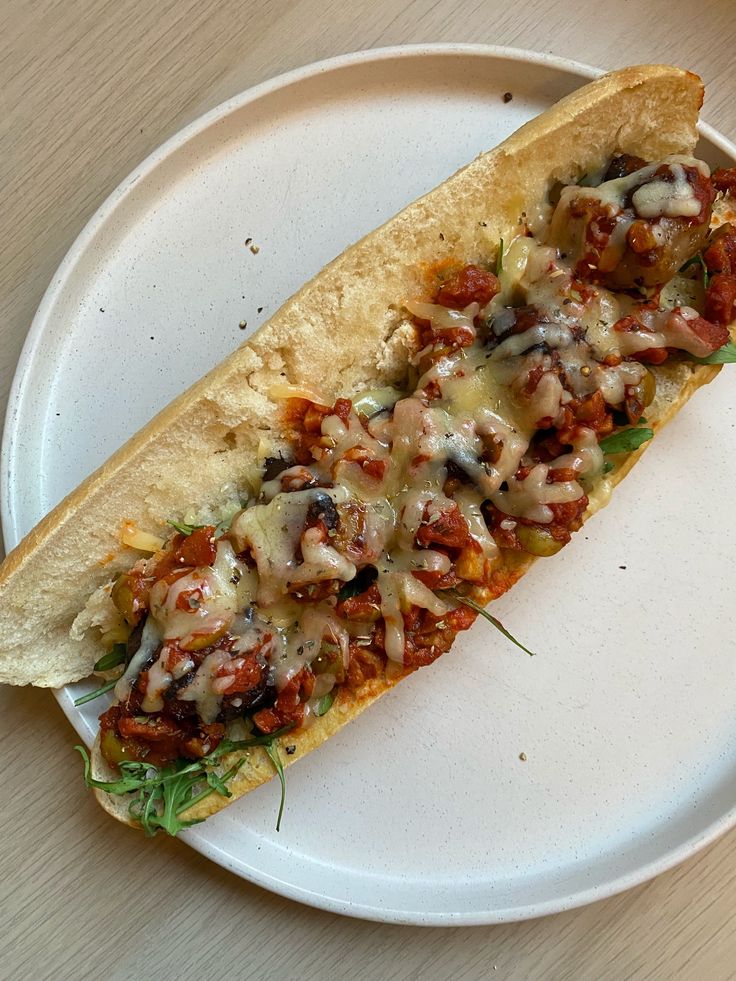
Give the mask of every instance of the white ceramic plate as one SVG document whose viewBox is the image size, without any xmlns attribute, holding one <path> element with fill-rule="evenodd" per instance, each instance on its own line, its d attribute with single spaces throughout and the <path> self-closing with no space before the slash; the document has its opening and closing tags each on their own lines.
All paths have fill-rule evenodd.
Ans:
<svg viewBox="0 0 736 981">
<path fill-rule="evenodd" d="M 736 660 L 732 641 L 735 454 L 736 401 L 728 369 L 657 441 L 611 503 L 558 558 L 540 563 L 494 610 L 539 655 L 530 660 L 481 622 L 435 665 L 420 671 L 311 757 L 289 771 L 287 808 L 280 835 L 273 830 L 279 791 L 274 781 L 184 836 L 189 844 L 239 875 L 285 895 L 335 911 L 389 921 L 429 924 L 489 923 L 535 916 L 582 904 L 634 885 L 684 859 L 736 822 Z M 103 204 L 65 258 L 41 305 L 19 363 L 6 423 L 1 469 L 5 543 L 11 547 L 46 511 L 171 398 L 242 341 L 241 320 L 253 329 L 307 278 L 353 241 L 595 73 L 591 69 L 547 57 L 485 47 L 452 45 L 372 51 L 315 65 L 259 86 L 206 115 L 157 151 Z M 82 738 L 92 741 L 99 704 L 74 710 L 72 700 L 84 686 L 70 686 L 57 696 Z M 712 161 L 734 150 L 706 127 L 701 151 Z"/>
</svg>

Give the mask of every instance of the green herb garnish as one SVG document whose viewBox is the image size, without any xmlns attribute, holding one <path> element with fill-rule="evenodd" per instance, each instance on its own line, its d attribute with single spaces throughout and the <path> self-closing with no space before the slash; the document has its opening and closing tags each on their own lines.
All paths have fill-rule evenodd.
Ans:
<svg viewBox="0 0 736 981">
<path fill-rule="evenodd" d="M 335 697 L 334 689 L 321 697 L 318 702 L 315 710 L 315 714 L 320 717 L 326 714 L 333 705 Z"/>
<path fill-rule="evenodd" d="M 461 595 L 454 588 L 446 591 L 455 599 L 462 604 L 472 609 L 481 615 L 515 645 L 530 656 L 535 656 L 533 652 L 520 643 L 503 625 L 499 620 L 488 612 L 489 611 L 468 597 Z"/>
<path fill-rule="evenodd" d="M 503 238 L 500 238 L 500 242 L 496 260 L 496 265 L 495 272 L 496 276 L 500 276 L 502 274 L 503 270 L 504 246 L 504 242 Z"/>
<path fill-rule="evenodd" d="M 276 770 L 281 786 L 281 795 L 276 824 L 276 831 L 280 832 L 280 825 L 284 809 L 286 788 L 284 769 L 278 750 L 277 745 L 272 741 L 265 746 L 265 750 L 272 762 Z"/>
<path fill-rule="evenodd" d="M 696 263 L 700 264 L 703 283 L 704 288 L 707 288 L 709 284 L 709 273 L 703 256 L 701 252 L 698 252 L 680 267 L 679 272 L 683 272 Z"/>
<path fill-rule="evenodd" d="M 97 689 L 85 695 L 80 697 L 74 701 L 74 706 L 77 707 L 88 702 L 93 700 L 111 690 L 117 683 L 119 679 L 115 678 L 115 679 L 110 680 Z"/>
<path fill-rule="evenodd" d="M 604 476 L 611 472 L 614 468 L 614 464 L 610 461 L 605 461 L 603 465 L 602 472 Z"/>
<path fill-rule="evenodd" d="M 736 343 L 730 341 L 705 358 L 693 358 L 693 360 L 701 364 L 719 364 L 736 363 Z"/>
<path fill-rule="evenodd" d="M 114 645 L 112 649 L 98 660 L 94 666 L 94 671 L 107 671 L 125 662 L 127 648 L 125 644 L 120 643 Z"/>
<path fill-rule="evenodd" d="M 192 525 L 182 522 L 177 522 L 170 519 L 166 522 L 177 530 L 177 531 L 186 536 L 190 536 L 194 531 L 206 527 L 203 525 Z"/>
<path fill-rule="evenodd" d="M 245 756 L 221 775 L 214 770 L 222 757 L 228 753 L 255 746 L 263 746 L 273 763 L 281 784 L 281 798 L 276 827 L 279 831 L 285 800 L 285 778 L 276 743 L 279 737 L 292 729 L 294 725 L 288 725 L 271 734 L 261 735 L 238 741 L 224 739 L 213 752 L 199 760 L 189 762 L 181 759 L 170 765 L 159 768 L 143 762 L 127 761 L 119 764 L 120 779 L 112 781 L 101 781 L 92 777 L 89 754 L 83 746 L 74 746 L 84 759 L 84 777 L 86 785 L 114 795 L 135 794 L 129 805 L 129 813 L 143 828 L 147 835 L 152 836 L 160 829 L 174 837 L 179 831 L 198 823 L 203 819 L 182 820 L 179 815 L 215 792 L 225 797 L 232 796 L 227 784 L 247 761 Z"/>
<path fill-rule="evenodd" d="M 625 452 L 630 452 L 636 450 L 644 443 L 653 438 L 654 433 L 652 429 L 644 427 L 626 429 L 606 437 L 600 441 L 599 446 L 604 453 L 613 455 Z"/>
</svg>

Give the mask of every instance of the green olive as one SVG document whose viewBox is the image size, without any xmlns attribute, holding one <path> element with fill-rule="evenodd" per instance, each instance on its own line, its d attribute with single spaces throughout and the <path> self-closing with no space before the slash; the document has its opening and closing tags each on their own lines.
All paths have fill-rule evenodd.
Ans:
<svg viewBox="0 0 736 981">
<path fill-rule="evenodd" d="M 135 610 L 135 597 L 131 584 L 130 577 L 126 574 L 120 574 L 112 589 L 111 597 L 116 608 L 130 626 L 135 626 L 140 618 L 140 616 Z"/>
<path fill-rule="evenodd" d="M 536 556 L 550 556 L 555 554 L 563 547 L 564 543 L 555 539 L 548 530 L 538 526 L 531 526 L 519 525 L 516 530 L 519 540 L 524 551 Z"/>
<path fill-rule="evenodd" d="M 642 401 L 644 406 L 649 406 L 653 401 L 656 395 L 656 380 L 652 372 L 648 370 L 645 370 L 645 374 L 640 383 L 640 387 L 642 392 Z"/>
<path fill-rule="evenodd" d="M 353 407 L 355 411 L 368 417 L 369 418 L 381 412 L 392 408 L 401 397 L 401 393 L 392 387 L 386 387 L 369 390 L 363 393 L 353 401 Z"/>
<path fill-rule="evenodd" d="M 123 762 L 127 762 L 141 759 L 140 755 L 137 751 L 137 747 L 129 745 L 127 742 L 123 741 L 113 729 L 105 729 L 101 737 L 101 742 L 100 746 L 102 754 L 105 760 L 112 765 L 116 766 Z"/>
<path fill-rule="evenodd" d="M 228 620 L 219 627 L 212 631 L 204 633 L 193 633 L 185 640 L 179 641 L 179 647 L 185 651 L 197 651 L 202 650 L 207 647 L 215 645 L 226 633 L 230 622 Z"/>
<path fill-rule="evenodd" d="M 323 643 L 320 653 L 311 661 L 310 666 L 313 673 L 317 675 L 327 673 L 334 674 L 338 682 L 344 681 L 344 668 L 342 654 L 339 648 L 335 645 L 328 643 Z"/>
</svg>

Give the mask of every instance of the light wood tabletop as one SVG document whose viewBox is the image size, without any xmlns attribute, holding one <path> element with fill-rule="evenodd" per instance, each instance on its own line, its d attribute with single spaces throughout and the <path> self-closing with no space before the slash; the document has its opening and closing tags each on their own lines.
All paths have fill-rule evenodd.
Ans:
<svg viewBox="0 0 736 981">
<path fill-rule="evenodd" d="M 72 730 L 49 691 L 3 689 L 0 693 L 2 718 L 3 830 L 0 848 L 0 976 L 9 978 L 130 978 L 389 979 L 591 979 L 724 979 L 736 976 L 736 937 L 730 923 L 736 899 L 736 830 L 677 869 L 627 893 L 579 910 L 524 923 L 482 928 L 432 929 L 380 925 L 346 918 L 298 905 L 242 881 L 173 840 L 147 841 L 106 818 L 80 786 L 79 759 L 71 750 Z M 674 62 L 702 74 L 709 88 L 702 118 L 736 139 L 736 102 L 732 70 L 733 0 L 607 0 L 532 0 L 515 4 L 500 0 L 377 0 L 363 4 L 326 0 L 78 0 L 70 5 L 51 0 L 1 0 L 0 16 L 0 416 L 28 327 L 52 274 L 81 227 L 111 190 L 156 146 L 206 110 L 257 82 L 319 59 L 362 48 L 426 41 L 488 42 L 552 53 L 609 68 L 650 61 Z"/>
</svg>

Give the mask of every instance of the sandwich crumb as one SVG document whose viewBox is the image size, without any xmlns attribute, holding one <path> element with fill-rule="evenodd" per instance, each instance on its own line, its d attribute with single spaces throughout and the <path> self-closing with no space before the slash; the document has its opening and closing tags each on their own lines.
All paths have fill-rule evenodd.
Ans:
<svg viewBox="0 0 736 981">
<path fill-rule="evenodd" d="M 527 755 L 524 751 L 519 754 L 519 760 L 523 762 L 527 761 Z"/>
<path fill-rule="evenodd" d="M 511 102 L 513 98 L 513 94 L 509 91 L 508 91 L 503 94 L 503 103 L 507 103 Z"/>
</svg>

